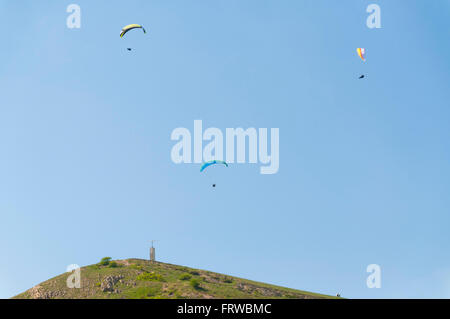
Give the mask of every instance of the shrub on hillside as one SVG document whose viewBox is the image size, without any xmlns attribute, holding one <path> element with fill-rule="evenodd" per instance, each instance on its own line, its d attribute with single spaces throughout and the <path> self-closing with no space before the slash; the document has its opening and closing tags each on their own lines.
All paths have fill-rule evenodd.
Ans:
<svg viewBox="0 0 450 319">
<path fill-rule="evenodd" d="M 234 280 L 230 277 L 225 277 L 223 280 L 224 283 L 232 283 L 233 281 Z"/>
<path fill-rule="evenodd" d="M 144 272 L 136 277 L 137 280 L 146 281 L 162 281 L 163 279 L 161 275 L 153 272 Z"/>
<path fill-rule="evenodd" d="M 195 289 L 200 289 L 200 281 L 198 279 L 194 278 L 193 277 L 190 281 L 191 288 L 192 286 Z"/>
<path fill-rule="evenodd" d="M 180 275 L 179 278 L 181 280 L 188 280 L 192 278 L 192 276 L 188 273 L 184 273 Z"/>
<path fill-rule="evenodd" d="M 99 265 L 104 266 L 110 265 L 109 264 L 112 258 L 110 257 L 103 257 L 99 263 Z"/>
</svg>

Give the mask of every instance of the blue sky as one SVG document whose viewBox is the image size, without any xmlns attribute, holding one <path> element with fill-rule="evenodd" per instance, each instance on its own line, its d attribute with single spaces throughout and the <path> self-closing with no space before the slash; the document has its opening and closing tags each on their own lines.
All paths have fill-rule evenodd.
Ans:
<svg viewBox="0 0 450 319">
<path fill-rule="evenodd" d="M 0 22 L 3 31 L 0 59 L 0 298 L 8 298 L 66 270 L 69 264 L 89 265 L 108 255 L 114 258 L 147 258 L 150 239 L 157 239 L 156 252 L 159 260 L 305 290 L 354 298 L 450 298 L 450 232 L 450 160 L 449 59 L 450 1 L 301 1 L 211 0 L 181 1 L 104 1 L 26 1 L 0 0 Z M 199 164 L 177 165 L 171 162 L 171 131 L 179 126 L 193 130 L 193 121 L 202 119 L 204 128 L 280 128 L 280 171 L 273 175 L 259 175 L 259 164 L 235 164 L 226 169 L 217 169 L 209 175 L 199 174 Z M 366 28 L 366 7 L 373 2 L 381 6 L 382 29 Z M 373 263 L 381 265 L 382 288 L 366 288 L 366 266 Z M 71 2 L 81 5 L 81 29 L 66 28 L 66 8 Z M 132 23 L 142 23 L 149 33 L 131 32 L 124 39 L 118 38 L 122 26 Z M 367 48 L 367 63 L 362 63 L 356 55 L 356 47 Z M 364 80 L 356 79 L 361 73 L 367 74 Z"/>
</svg>

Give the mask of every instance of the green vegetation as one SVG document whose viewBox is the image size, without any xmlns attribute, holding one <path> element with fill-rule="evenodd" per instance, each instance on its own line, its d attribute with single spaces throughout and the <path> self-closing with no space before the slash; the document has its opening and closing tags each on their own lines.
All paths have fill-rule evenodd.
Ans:
<svg viewBox="0 0 450 319">
<path fill-rule="evenodd" d="M 233 281 L 234 280 L 230 277 L 226 277 L 221 280 L 225 283 L 232 283 Z"/>
<path fill-rule="evenodd" d="M 134 269 L 143 271 L 144 270 L 143 266 L 136 264 L 132 264 L 128 267 L 131 269 Z"/>
<path fill-rule="evenodd" d="M 179 278 L 181 280 L 189 280 L 193 277 L 188 273 L 184 273 L 180 275 Z"/>
<path fill-rule="evenodd" d="M 287 288 L 272 285 L 229 276 L 208 271 L 146 260 L 132 259 L 112 261 L 110 257 L 104 257 L 99 263 L 81 268 L 82 284 L 81 289 L 69 289 L 66 283 L 69 273 L 65 273 L 42 283 L 35 287 L 15 297 L 16 298 L 54 298 L 65 299 L 70 298 L 91 299 L 136 299 L 163 298 L 167 299 L 206 298 L 223 298 L 227 299 L 234 298 L 240 299 L 259 298 L 336 298 L 328 296 Z"/>
<path fill-rule="evenodd" d="M 195 289 L 199 289 L 200 287 L 200 281 L 198 279 L 194 278 L 192 278 L 189 283 L 191 287 L 193 287 Z"/>
<path fill-rule="evenodd" d="M 163 279 L 161 275 L 153 272 L 147 273 L 149 272 L 146 272 L 141 274 L 136 277 L 136 280 L 149 281 L 162 281 Z"/>
<path fill-rule="evenodd" d="M 103 266 L 108 266 L 112 258 L 110 257 L 103 257 L 99 263 L 98 264 L 98 265 Z"/>
<path fill-rule="evenodd" d="M 145 299 L 156 298 L 159 293 L 161 292 L 159 288 L 158 290 L 158 287 L 140 287 L 131 292 L 131 294 L 129 296 L 130 298 L 135 299 Z"/>
</svg>

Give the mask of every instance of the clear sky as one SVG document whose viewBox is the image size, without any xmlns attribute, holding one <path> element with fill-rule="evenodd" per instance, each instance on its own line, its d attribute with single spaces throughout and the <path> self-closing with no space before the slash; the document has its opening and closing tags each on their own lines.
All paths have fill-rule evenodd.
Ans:
<svg viewBox="0 0 450 319">
<path fill-rule="evenodd" d="M 8 298 L 66 270 L 68 264 L 89 265 L 103 258 L 148 258 L 149 240 L 156 239 L 156 253 L 159 260 L 304 290 L 353 298 L 450 298 L 450 124 L 450 23 L 449 0 L 421 1 L 249 0 L 143 1 L 78 0 L 68 1 L 0 0 L 0 23 L 2 31 L 0 59 L 0 297 Z M 280 128 L 280 170 L 275 175 L 260 175 L 259 164 L 235 164 L 200 175 L 199 164 L 174 164 L 171 160 L 171 131 L 179 126 L 193 130 L 194 120 L 202 120 L 204 128 Z M 373 290 L 366 287 L 366 266 L 377 263 L 381 268 L 382 288 Z M 66 28 L 66 8 L 71 2 L 81 6 L 81 29 Z M 372 3 L 380 4 L 382 29 L 368 29 L 366 7 Z M 143 24 L 148 34 L 135 30 L 122 39 L 118 36 L 122 27 L 131 23 Z M 356 56 L 356 47 L 367 48 L 366 64 Z"/>
</svg>

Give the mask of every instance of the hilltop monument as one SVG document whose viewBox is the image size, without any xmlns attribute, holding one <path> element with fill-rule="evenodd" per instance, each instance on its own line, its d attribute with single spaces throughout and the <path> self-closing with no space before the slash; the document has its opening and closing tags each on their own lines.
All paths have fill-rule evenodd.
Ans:
<svg viewBox="0 0 450 319">
<path fill-rule="evenodd" d="M 155 240 L 153 240 L 151 241 L 152 245 L 150 249 L 150 260 L 151 262 L 155 262 L 155 249 L 153 245 L 153 244 Z"/>
</svg>

